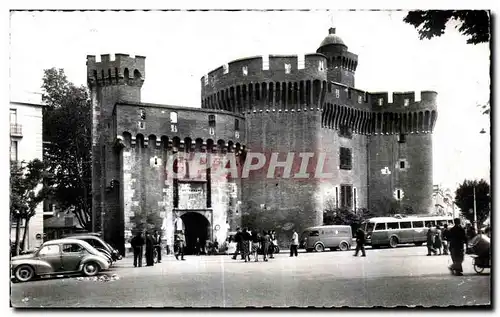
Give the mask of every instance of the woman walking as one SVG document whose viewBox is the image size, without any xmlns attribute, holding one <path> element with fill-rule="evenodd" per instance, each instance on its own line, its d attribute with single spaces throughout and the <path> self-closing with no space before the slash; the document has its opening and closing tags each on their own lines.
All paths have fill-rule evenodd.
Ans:
<svg viewBox="0 0 500 317">
<path fill-rule="evenodd" d="M 442 232 L 439 225 L 437 225 L 436 230 L 434 237 L 434 246 L 433 244 L 434 249 L 438 250 L 440 256 L 442 253 Z"/>
<path fill-rule="evenodd" d="M 254 257 L 255 260 L 253 261 L 258 262 L 258 253 L 260 245 L 260 237 L 257 231 L 255 229 L 252 233 L 252 253 Z"/>
<path fill-rule="evenodd" d="M 267 262 L 268 261 L 267 256 L 268 252 L 270 249 L 270 236 L 268 232 L 264 231 L 261 239 L 261 247 L 263 254 L 263 260 Z"/>
<path fill-rule="evenodd" d="M 250 254 L 250 246 L 251 236 L 247 228 L 244 228 L 242 234 L 242 250 L 243 257 L 245 261 L 246 262 L 250 261 L 249 252 Z"/>
</svg>

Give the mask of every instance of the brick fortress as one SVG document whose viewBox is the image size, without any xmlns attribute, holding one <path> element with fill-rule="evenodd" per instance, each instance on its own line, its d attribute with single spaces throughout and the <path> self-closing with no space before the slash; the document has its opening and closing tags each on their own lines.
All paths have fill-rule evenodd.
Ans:
<svg viewBox="0 0 500 317">
<path fill-rule="evenodd" d="M 168 244 L 173 245 L 174 226 L 179 225 L 186 231 L 188 248 L 197 238 L 224 241 L 227 222 L 232 230 L 242 224 L 242 213 L 267 212 L 271 218 L 276 215 L 279 233 L 283 241 L 293 226 L 299 232 L 305 227 L 322 224 L 324 208 L 332 207 L 356 209 L 367 208 L 384 214 L 394 203 L 402 209 L 410 208 L 419 213 L 429 213 L 432 202 L 432 132 L 437 118 L 436 105 L 436 92 L 422 90 L 420 97 L 413 92 L 397 92 L 390 95 L 386 92 L 371 93 L 354 88 L 358 56 L 352 53 L 332 28 L 315 53 L 302 56 L 261 56 L 235 60 L 212 71 L 201 79 L 201 109 L 157 104 L 141 103 L 141 88 L 145 79 L 145 57 L 116 54 L 113 61 L 109 55 L 101 55 L 101 61 L 97 63 L 95 56 L 87 56 L 88 81 L 93 105 L 93 208 L 96 230 L 102 230 L 105 238 L 122 250 L 134 229 L 161 229 Z M 190 173 L 188 163 L 178 160 L 174 165 L 176 176 L 166 171 L 167 163 L 175 153 L 204 153 L 210 161 L 223 161 L 230 153 L 240 168 L 253 152 L 278 153 L 274 160 L 287 161 L 287 153 L 295 153 L 295 162 L 301 153 L 321 153 L 326 158 L 324 170 L 331 174 L 328 178 L 297 179 L 283 175 L 284 167 L 277 167 L 272 177 L 265 177 L 258 171 L 246 178 L 240 177 L 222 178 L 213 176 L 212 167 L 201 173 Z"/>
</svg>

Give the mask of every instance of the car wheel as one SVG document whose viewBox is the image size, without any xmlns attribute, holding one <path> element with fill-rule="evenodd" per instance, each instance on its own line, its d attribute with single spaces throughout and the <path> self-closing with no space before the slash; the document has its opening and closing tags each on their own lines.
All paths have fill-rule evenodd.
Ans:
<svg viewBox="0 0 500 317">
<path fill-rule="evenodd" d="M 274 253 L 276 254 L 280 253 L 280 249 L 279 246 L 275 246 Z"/>
<path fill-rule="evenodd" d="M 94 262 L 89 262 L 85 263 L 82 270 L 84 275 L 89 276 L 94 276 L 99 272 L 100 268 L 98 264 Z"/>
<path fill-rule="evenodd" d="M 33 267 L 32 267 L 28 265 L 22 265 L 18 267 L 15 272 L 15 278 L 20 282 L 27 282 L 33 278 L 35 274 Z"/>
<path fill-rule="evenodd" d="M 398 239 L 395 237 L 391 237 L 389 241 L 389 246 L 392 248 L 396 248 L 398 244 Z"/>
<path fill-rule="evenodd" d="M 317 243 L 319 244 L 316 244 L 314 249 L 315 249 L 316 252 L 322 252 L 324 251 L 324 247 L 321 243 Z"/>
<path fill-rule="evenodd" d="M 349 246 L 347 242 L 342 242 L 339 247 L 339 248 L 341 251 L 345 251 L 349 250 Z"/>
<path fill-rule="evenodd" d="M 473 264 L 475 265 L 473 266 L 476 273 L 481 274 L 484 270 L 484 268 L 477 265 L 477 264 Z"/>
</svg>

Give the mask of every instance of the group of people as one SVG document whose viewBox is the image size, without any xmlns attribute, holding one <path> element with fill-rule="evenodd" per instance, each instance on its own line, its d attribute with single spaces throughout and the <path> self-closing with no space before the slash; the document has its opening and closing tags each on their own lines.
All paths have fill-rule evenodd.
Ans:
<svg viewBox="0 0 500 317">
<path fill-rule="evenodd" d="M 259 253 L 263 255 L 263 261 L 274 258 L 274 250 L 277 243 L 276 238 L 275 230 L 263 230 L 261 234 L 256 230 L 249 228 L 245 228 L 242 230 L 238 226 L 234 239 L 236 243 L 236 250 L 232 258 L 232 259 L 236 260 L 238 255 L 241 255 L 241 259 L 247 262 L 251 261 L 250 256 L 253 256 L 255 262 L 258 262 Z"/>
<path fill-rule="evenodd" d="M 438 224 L 434 231 L 429 223 L 427 234 L 427 241 L 426 243 L 428 252 L 426 256 L 431 256 L 432 254 L 437 255 L 448 255 L 448 251 L 449 231 L 447 223 L 443 225 L 443 230 Z"/>
<path fill-rule="evenodd" d="M 145 238 L 142 237 L 142 232 L 139 231 L 131 240 L 131 246 L 133 250 L 134 256 L 134 267 L 142 267 L 143 257 L 144 252 L 145 254 L 146 262 L 146 266 L 153 266 L 154 264 L 155 251 L 156 251 L 157 261 L 159 263 L 161 263 L 161 235 L 156 230 L 153 235 L 148 231 Z M 144 250 L 144 245 L 145 247 L 145 253 Z"/>
</svg>

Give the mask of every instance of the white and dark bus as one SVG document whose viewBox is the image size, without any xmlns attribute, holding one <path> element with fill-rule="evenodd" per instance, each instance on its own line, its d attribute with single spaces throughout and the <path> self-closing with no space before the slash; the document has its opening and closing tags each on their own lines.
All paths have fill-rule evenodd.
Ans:
<svg viewBox="0 0 500 317">
<path fill-rule="evenodd" d="M 449 227 L 453 226 L 453 218 L 448 216 L 408 216 L 406 217 L 374 217 L 362 223 L 361 228 L 366 232 L 366 244 L 372 246 L 372 248 L 378 248 L 382 246 L 389 246 L 394 248 L 399 244 L 408 244 L 412 243 L 419 246 L 426 242 L 426 235 L 429 225 L 434 229 L 438 224 L 441 228 L 446 223 Z"/>
</svg>

